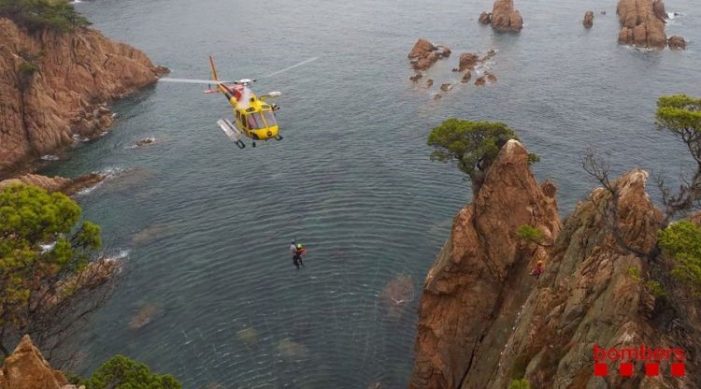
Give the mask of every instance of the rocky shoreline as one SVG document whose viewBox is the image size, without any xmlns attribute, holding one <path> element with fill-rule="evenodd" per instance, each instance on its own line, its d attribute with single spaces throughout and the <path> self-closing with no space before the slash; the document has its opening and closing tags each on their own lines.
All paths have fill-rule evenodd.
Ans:
<svg viewBox="0 0 701 389">
<path fill-rule="evenodd" d="M 110 40 L 94 29 L 79 28 L 72 32 L 62 32 L 47 30 L 31 33 L 8 18 L 0 18 L 0 87 L 3 91 L 0 99 L 0 176 L 16 175 L 31 169 L 32 162 L 47 154 L 51 154 L 74 144 L 75 138 L 88 139 L 98 137 L 113 123 L 114 115 L 107 104 L 117 99 L 123 98 L 157 82 L 158 78 L 168 72 L 167 68 L 154 65 L 144 53 L 128 45 Z"/>
</svg>

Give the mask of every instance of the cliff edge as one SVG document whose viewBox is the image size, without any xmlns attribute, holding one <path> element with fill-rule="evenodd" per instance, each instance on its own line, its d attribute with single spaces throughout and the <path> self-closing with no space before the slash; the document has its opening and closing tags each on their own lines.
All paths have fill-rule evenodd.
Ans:
<svg viewBox="0 0 701 389">
<path fill-rule="evenodd" d="M 554 239 L 560 231 L 560 222 L 554 197 L 556 189 L 549 182 L 540 187 L 528 167 L 528 152 L 518 141 L 510 140 L 502 149 L 487 173 L 484 183 L 472 203 L 461 210 L 454 220 L 451 235 L 429 271 L 420 304 L 415 366 L 410 384 L 410 388 L 459 388 L 474 370 L 480 357 L 485 364 L 488 358 L 495 364 L 498 353 L 487 356 L 486 350 L 495 347 L 502 341 L 534 283 L 526 281 L 531 264 L 549 257 L 546 248 L 541 246 L 533 247 L 522 245 L 515 233 L 521 225 L 531 225 L 541 230 L 548 239 Z"/>
<path fill-rule="evenodd" d="M 429 271 L 420 304 L 415 364 L 410 388 L 506 388 L 514 379 L 527 379 L 532 388 L 700 388 L 701 310 L 697 299 L 690 297 L 678 283 L 652 278 L 666 262 L 657 248 L 657 241 L 663 218 L 646 193 L 647 172 L 633 169 L 612 183 L 610 189 L 598 188 L 579 204 L 560 230 L 551 183 L 538 187 L 527 167 L 525 148 L 511 140 L 488 173 L 486 183 L 473 202 L 458 213 L 449 239 Z M 683 349 L 685 369 L 683 376 L 672 375 L 671 359 L 660 359 L 658 376 L 647 376 L 644 358 L 633 359 L 629 377 L 622 377 L 620 360 L 605 360 L 609 371 L 601 377 L 594 374 L 596 350 L 638 350 L 642 346 L 666 350 Z M 539 243 L 518 242 L 515 230 L 524 223 L 541 230 L 546 238 Z M 545 262 L 545 271 L 537 280 L 527 272 L 535 259 Z M 691 218 L 697 224 L 701 217 Z"/>
<path fill-rule="evenodd" d="M 158 77 L 167 72 L 166 68 L 155 66 L 144 53 L 128 45 L 110 40 L 97 31 L 89 28 L 79 28 L 72 32 L 61 32 L 49 29 L 30 32 L 6 18 L 0 18 L 0 171 L 10 168 L 24 161 L 38 157 L 70 144 L 74 136 L 93 137 L 113 122 L 113 115 L 105 103 L 125 96 L 156 82 Z"/>
</svg>

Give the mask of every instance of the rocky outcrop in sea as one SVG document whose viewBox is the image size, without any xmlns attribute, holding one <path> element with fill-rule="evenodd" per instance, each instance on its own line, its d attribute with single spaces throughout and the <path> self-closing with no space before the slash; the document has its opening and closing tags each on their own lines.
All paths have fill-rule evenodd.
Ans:
<svg viewBox="0 0 701 389">
<path fill-rule="evenodd" d="M 492 13 L 484 12 L 479 16 L 479 22 L 486 25 L 490 24 L 495 31 L 502 32 L 519 32 L 523 27 L 523 19 L 518 10 L 514 8 L 513 0 L 495 0 L 493 7 Z"/>
</svg>

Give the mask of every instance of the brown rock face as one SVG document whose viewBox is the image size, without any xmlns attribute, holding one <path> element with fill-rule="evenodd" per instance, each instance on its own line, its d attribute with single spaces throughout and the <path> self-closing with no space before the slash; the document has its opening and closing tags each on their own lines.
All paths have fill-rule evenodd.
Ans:
<svg viewBox="0 0 701 389">
<path fill-rule="evenodd" d="M 128 45 L 111 41 L 97 31 L 90 29 L 81 29 L 73 33 L 41 32 L 30 35 L 8 19 L 0 18 L 0 103 L 0 169 L 9 167 L 29 158 L 37 157 L 71 143 L 73 135 L 91 136 L 112 122 L 111 112 L 102 103 L 122 97 L 157 81 L 157 77 L 168 71 L 164 68 L 155 66 L 142 52 Z"/>
<path fill-rule="evenodd" d="M 619 33 L 618 42 L 621 44 L 628 44 L 642 47 L 659 48 L 664 48 L 668 42 L 665 33 L 665 23 L 666 13 L 664 13 L 664 5 L 661 0 L 623 0 L 619 0 L 617 10 L 621 29 Z"/>
<path fill-rule="evenodd" d="M 19 344 L 11 355 L 5 359 L 0 376 L 0 388 L 15 389 L 59 389 L 68 384 L 68 381 L 60 371 L 53 370 L 49 364 L 43 357 L 39 350 L 34 346 L 29 336 L 25 335 L 21 340 Z"/>
<path fill-rule="evenodd" d="M 523 26 L 523 20 L 519 11 L 514 8 L 513 0 L 496 0 L 494 4 L 491 16 L 491 24 L 493 29 L 500 32 L 519 32 Z"/>
<path fill-rule="evenodd" d="M 522 244 L 515 234 L 520 226 L 528 224 L 540 229 L 548 239 L 553 240 L 559 233 L 560 223 L 555 199 L 545 194 L 529 170 L 527 151 L 519 142 L 512 140 L 505 145 L 488 171 L 483 184 L 472 203 L 461 210 L 454 220 L 451 235 L 432 266 L 426 279 L 420 305 L 415 364 L 410 388 L 459 388 L 482 350 L 504 340 L 503 329 L 511 326 L 519 308 L 524 302 L 534 283 L 521 281 L 528 278 L 530 263 L 549 257 L 545 247 L 531 247 Z M 484 387 L 486 379 L 477 384 L 463 387 Z"/>
<path fill-rule="evenodd" d="M 586 11 L 583 21 L 583 24 L 585 28 L 591 28 L 593 25 L 594 14 L 593 11 Z"/>
<path fill-rule="evenodd" d="M 668 40 L 668 45 L 670 49 L 680 49 L 682 50 L 686 48 L 686 42 L 683 37 L 674 35 L 676 36 L 671 36 Z"/>
<path fill-rule="evenodd" d="M 419 39 L 415 44 L 409 54 L 408 57 L 411 61 L 413 67 L 416 71 L 426 70 L 441 58 L 446 58 L 450 56 L 451 52 L 449 48 L 442 46 L 436 46 L 427 40 L 425 39 Z"/>
</svg>

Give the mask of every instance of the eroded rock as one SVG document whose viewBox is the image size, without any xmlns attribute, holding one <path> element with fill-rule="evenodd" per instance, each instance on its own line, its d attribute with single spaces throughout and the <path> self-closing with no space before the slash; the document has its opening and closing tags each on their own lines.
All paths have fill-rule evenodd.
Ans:
<svg viewBox="0 0 701 389">
<path fill-rule="evenodd" d="M 619 34 L 618 43 L 653 48 L 664 48 L 668 42 L 665 33 L 665 22 L 666 14 L 662 15 L 658 15 L 660 9 L 664 10 L 664 5 L 661 0 L 623 0 L 619 0 L 617 10 L 619 21 L 621 28 Z"/>
<path fill-rule="evenodd" d="M 437 46 L 427 40 L 422 38 L 417 41 L 410 52 L 408 56 L 414 69 L 418 71 L 428 70 L 436 61 L 442 58 L 446 58 L 450 56 L 451 50 L 444 46 Z"/>
<path fill-rule="evenodd" d="M 502 32 L 519 32 L 523 26 L 523 20 L 519 11 L 514 8 L 513 0 L 496 0 L 493 5 L 493 9 L 491 13 L 483 12 L 480 16 L 479 21 L 483 24 L 490 24 L 495 31 Z"/>
<path fill-rule="evenodd" d="M 591 28 L 593 25 L 594 16 L 594 12 L 592 11 L 586 11 L 585 16 L 584 14 L 583 24 L 585 28 Z"/>
<path fill-rule="evenodd" d="M 546 195 L 536 181 L 529 169 L 527 151 L 518 141 L 510 140 L 501 150 L 498 156 L 487 172 L 484 182 L 472 203 L 463 208 L 455 218 L 450 236 L 428 273 L 420 303 L 418 329 L 415 348 L 415 362 L 410 388 L 455 388 L 459 386 L 469 365 L 477 360 L 472 354 L 483 348 L 489 349 L 504 336 L 489 328 L 504 328 L 512 325 L 514 318 L 533 286 L 533 282 L 523 282 L 522 277 L 526 279 L 531 262 L 550 255 L 546 248 L 527 249 L 522 246 L 515 234 L 520 225 L 528 224 L 540 229 L 553 240 L 560 232 L 560 222 L 554 197 Z M 463 388 L 484 387 L 489 380 L 485 380 Z M 502 350 L 495 345 L 497 355 Z M 482 363 L 490 364 L 485 357 Z"/>
<path fill-rule="evenodd" d="M 59 371 L 52 369 L 41 353 L 34 345 L 28 335 L 24 335 L 15 349 L 13 353 L 4 360 L 0 376 L 0 388 L 15 389 L 60 389 L 69 383 L 63 374 Z"/>
</svg>

